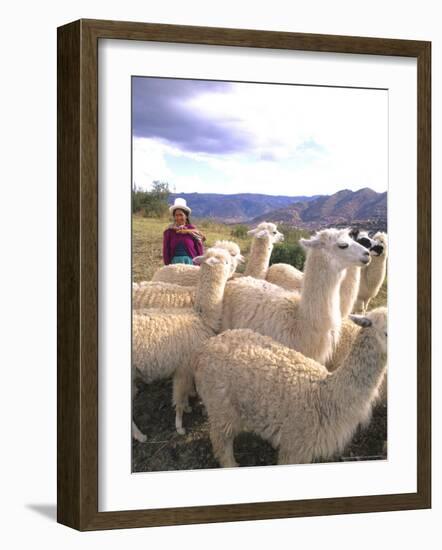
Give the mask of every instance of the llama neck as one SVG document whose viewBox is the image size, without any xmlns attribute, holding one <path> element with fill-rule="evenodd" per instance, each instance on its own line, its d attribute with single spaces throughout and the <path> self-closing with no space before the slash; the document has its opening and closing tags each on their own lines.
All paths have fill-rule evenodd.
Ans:
<svg viewBox="0 0 442 550">
<path fill-rule="evenodd" d="M 327 332 L 334 329 L 338 334 L 341 324 L 340 291 L 341 283 L 344 275 L 344 271 L 333 268 L 329 260 L 321 251 L 311 250 L 308 254 L 304 271 L 303 286 L 299 305 L 300 317 L 310 325 L 311 329 L 316 329 L 321 332 Z"/>
<path fill-rule="evenodd" d="M 270 258 L 272 252 L 273 246 L 267 238 L 255 238 L 252 242 L 250 256 L 244 274 L 245 276 L 249 276 L 260 279 L 265 279 L 268 270 Z"/>
<path fill-rule="evenodd" d="M 343 361 L 342 366 L 331 374 L 326 381 L 325 386 L 329 392 L 328 397 L 332 402 L 337 404 L 343 415 L 350 415 L 354 410 L 358 411 L 371 404 L 375 397 L 386 367 L 387 355 L 381 351 L 373 333 L 373 329 L 368 328 L 360 331 L 347 358 Z"/>
<path fill-rule="evenodd" d="M 345 275 L 341 283 L 340 296 L 340 301 L 341 317 L 346 318 L 353 310 L 359 289 L 361 273 L 361 267 L 353 266 L 346 269 Z"/>
<path fill-rule="evenodd" d="M 385 255 L 381 255 L 383 256 L 373 257 L 371 263 L 364 269 L 365 273 L 366 282 L 370 287 L 375 286 L 382 283 L 385 277 L 386 269 L 386 259 Z"/>
<path fill-rule="evenodd" d="M 216 332 L 219 331 L 221 324 L 223 300 L 224 291 L 227 279 L 226 275 L 215 268 L 202 265 L 200 269 L 199 281 L 196 290 L 194 309 L 201 317 L 206 325 Z"/>
</svg>

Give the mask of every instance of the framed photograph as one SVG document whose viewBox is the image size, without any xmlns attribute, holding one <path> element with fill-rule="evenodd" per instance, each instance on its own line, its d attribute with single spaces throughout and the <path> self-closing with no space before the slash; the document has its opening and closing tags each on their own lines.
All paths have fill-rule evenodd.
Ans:
<svg viewBox="0 0 442 550">
<path fill-rule="evenodd" d="M 430 42 L 80 19 L 58 29 L 58 522 L 80 530 L 91 530 L 427 508 L 431 507 L 431 191 L 431 46 Z"/>
</svg>

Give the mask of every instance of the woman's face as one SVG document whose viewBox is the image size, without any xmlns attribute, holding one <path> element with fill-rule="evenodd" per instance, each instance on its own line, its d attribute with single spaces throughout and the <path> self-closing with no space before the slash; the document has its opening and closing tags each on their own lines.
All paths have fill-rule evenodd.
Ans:
<svg viewBox="0 0 442 550">
<path fill-rule="evenodd" d="M 185 225 L 186 223 L 186 217 L 185 213 L 181 210 L 180 209 L 176 209 L 174 212 L 174 218 L 177 225 Z"/>
</svg>

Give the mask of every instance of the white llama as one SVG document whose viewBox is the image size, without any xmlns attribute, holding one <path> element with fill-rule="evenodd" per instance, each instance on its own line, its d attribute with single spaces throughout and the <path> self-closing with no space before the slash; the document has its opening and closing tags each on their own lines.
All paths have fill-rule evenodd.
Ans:
<svg viewBox="0 0 442 550">
<path fill-rule="evenodd" d="M 338 337 L 342 320 L 340 306 L 340 288 L 345 269 L 355 265 L 366 265 L 370 260 L 369 251 L 349 237 L 349 230 L 324 229 L 309 239 L 303 239 L 299 242 L 307 249 L 307 254 L 302 294 L 285 292 L 268 292 L 265 287 L 270 283 L 247 277 L 231 280 L 225 290 L 222 329 L 241 328 L 248 328 L 272 337 L 281 343 L 296 350 L 324 364 L 331 355 Z"/>
<path fill-rule="evenodd" d="M 350 441 L 358 425 L 367 423 L 386 367 L 387 353 L 387 311 L 383 308 L 371 312 L 365 317 L 352 317 L 363 327 L 353 345 L 350 354 L 341 368 L 334 373 L 330 373 L 319 363 L 266 337 L 248 330 L 232 330 L 210 339 L 198 357 L 195 376 L 197 390 L 207 410 L 210 423 L 210 436 L 215 456 L 222 467 L 237 467 L 233 449 L 234 437 L 242 431 L 252 431 L 271 443 L 278 451 L 278 464 L 296 464 L 329 459 L 342 450 Z"/>
</svg>

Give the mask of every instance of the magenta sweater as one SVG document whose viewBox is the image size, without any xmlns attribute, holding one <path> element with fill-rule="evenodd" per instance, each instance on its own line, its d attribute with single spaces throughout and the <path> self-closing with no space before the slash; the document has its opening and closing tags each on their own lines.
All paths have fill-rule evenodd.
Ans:
<svg viewBox="0 0 442 550">
<path fill-rule="evenodd" d="M 181 242 L 188 252 L 188 255 L 192 258 L 203 254 L 203 246 L 201 241 L 188 234 L 183 234 L 177 233 L 173 227 L 168 227 L 163 234 L 163 258 L 165 266 L 170 264 L 175 252 L 176 246 Z M 185 226 L 186 229 L 195 229 L 194 225 L 190 224 Z"/>
</svg>

